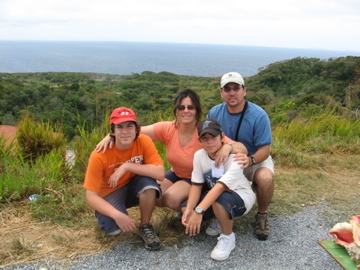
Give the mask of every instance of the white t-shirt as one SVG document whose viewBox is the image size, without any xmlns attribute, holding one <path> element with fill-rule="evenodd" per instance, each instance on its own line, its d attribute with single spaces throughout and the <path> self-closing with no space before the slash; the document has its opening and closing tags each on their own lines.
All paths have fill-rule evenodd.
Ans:
<svg viewBox="0 0 360 270">
<path fill-rule="evenodd" d="M 218 169 L 212 170 L 214 161 L 210 158 L 205 150 L 203 149 L 197 151 L 194 155 L 193 170 L 191 180 L 193 183 L 200 184 L 206 183 L 210 190 L 217 182 L 221 182 L 225 186 L 227 191 L 232 192 L 236 192 L 243 199 L 246 209 L 245 214 L 249 212 L 255 202 L 256 197 L 247 178 L 243 175 L 243 170 L 240 165 L 233 161 L 234 154 L 231 154 L 228 158 L 226 163 L 224 166 L 222 176 L 213 176 L 214 172 L 216 175 L 219 171 Z"/>
</svg>

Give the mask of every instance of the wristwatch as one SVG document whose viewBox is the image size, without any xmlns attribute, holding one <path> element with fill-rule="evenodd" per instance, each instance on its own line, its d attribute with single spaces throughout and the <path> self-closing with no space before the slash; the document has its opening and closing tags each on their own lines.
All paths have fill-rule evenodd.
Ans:
<svg viewBox="0 0 360 270">
<path fill-rule="evenodd" d="M 255 157 L 254 156 L 250 156 L 250 157 L 252 161 L 252 165 L 256 164 L 256 162 L 257 162 Z"/>
<path fill-rule="evenodd" d="M 198 214 L 202 215 L 206 212 L 200 207 L 197 207 L 193 210 Z"/>
</svg>

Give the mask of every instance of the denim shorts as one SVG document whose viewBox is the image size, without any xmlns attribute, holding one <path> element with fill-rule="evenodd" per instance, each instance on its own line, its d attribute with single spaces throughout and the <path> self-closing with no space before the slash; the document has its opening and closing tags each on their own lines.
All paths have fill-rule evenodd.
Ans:
<svg viewBox="0 0 360 270">
<path fill-rule="evenodd" d="M 243 199 L 235 192 L 229 192 L 225 191 L 217 198 L 216 202 L 223 206 L 229 213 L 231 219 L 242 216 L 246 211 L 246 208 Z M 214 217 L 215 217 L 212 207 L 210 206 L 205 212 L 203 217 L 204 221 L 208 220 Z M 202 201 L 208 192 L 208 191 L 202 193 L 200 199 L 199 203 Z M 182 205 L 182 207 L 186 207 L 187 201 L 185 201 Z"/>
<path fill-rule="evenodd" d="M 178 181 L 184 181 L 190 184 L 191 186 L 191 179 L 189 178 L 181 178 L 176 175 L 173 171 L 170 170 L 166 172 L 165 177 L 167 179 L 173 183 L 174 183 Z"/>
<path fill-rule="evenodd" d="M 109 203 L 124 214 L 128 215 L 127 208 L 139 205 L 139 197 L 145 190 L 150 189 L 155 189 L 157 192 L 157 199 L 161 198 L 162 195 L 160 187 L 156 180 L 152 178 L 138 175 L 133 178 L 128 184 L 103 197 L 103 199 Z M 95 214 L 98 220 L 98 226 L 107 233 L 111 233 L 119 230 L 119 228 L 115 221 L 111 218 L 96 211 L 95 210 Z"/>
</svg>

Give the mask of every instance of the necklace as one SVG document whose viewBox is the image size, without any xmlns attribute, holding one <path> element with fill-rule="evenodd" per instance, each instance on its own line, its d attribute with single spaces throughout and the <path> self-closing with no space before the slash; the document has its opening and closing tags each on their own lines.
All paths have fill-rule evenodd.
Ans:
<svg viewBox="0 0 360 270">
<path fill-rule="evenodd" d="M 194 134 L 188 135 L 181 135 L 181 133 L 179 133 L 179 142 L 182 147 L 184 147 L 188 145 L 192 139 L 193 135 Z"/>
<path fill-rule="evenodd" d="M 193 134 L 185 136 L 186 135 L 183 135 L 179 134 L 181 139 L 185 140 L 186 139 L 192 138 L 193 136 Z"/>
<path fill-rule="evenodd" d="M 186 146 L 192 139 L 193 135 L 189 136 L 181 136 L 180 134 L 180 143 L 182 146 Z"/>
<path fill-rule="evenodd" d="M 180 145 L 184 147 L 188 145 L 188 144 L 192 139 L 194 135 L 195 131 L 197 134 L 197 130 L 195 124 L 194 126 L 188 125 L 182 125 L 184 126 L 179 126 L 178 133 L 178 137 Z"/>
</svg>

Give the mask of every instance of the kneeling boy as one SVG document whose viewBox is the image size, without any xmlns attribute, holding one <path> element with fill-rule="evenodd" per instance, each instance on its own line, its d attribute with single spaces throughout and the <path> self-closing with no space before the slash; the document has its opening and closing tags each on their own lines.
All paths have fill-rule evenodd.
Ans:
<svg viewBox="0 0 360 270">
<path fill-rule="evenodd" d="M 110 118 L 111 133 L 115 139 L 115 147 L 109 149 L 104 153 L 100 153 L 94 150 L 90 157 L 85 179 L 86 197 L 87 202 L 95 211 L 99 227 L 103 230 L 111 235 L 116 235 L 122 232 L 130 232 L 137 228 L 133 219 L 128 215 L 127 208 L 138 205 L 140 209 L 141 219 L 139 228 L 140 236 L 144 240 L 146 248 L 152 250 L 160 249 L 161 245 L 159 240 L 150 222 L 156 199 L 161 198 L 161 190 L 156 180 L 162 181 L 164 178 L 164 169 L 163 162 L 155 146 L 150 137 L 140 134 L 140 126 L 133 111 L 125 107 L 120 107 L 113 111 Z"/>
</svg>

